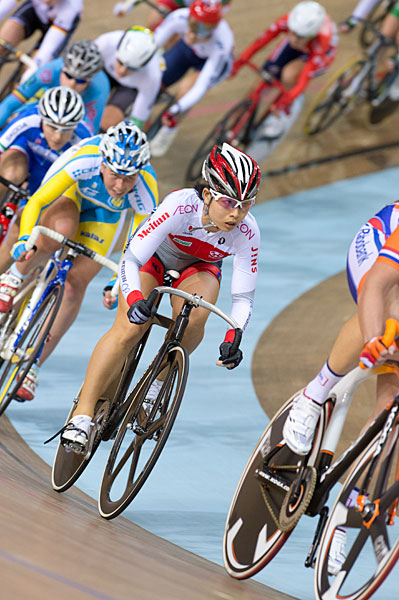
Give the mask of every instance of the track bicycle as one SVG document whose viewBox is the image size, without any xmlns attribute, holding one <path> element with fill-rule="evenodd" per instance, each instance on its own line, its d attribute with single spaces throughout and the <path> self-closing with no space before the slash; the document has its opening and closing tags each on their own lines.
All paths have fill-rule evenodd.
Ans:
<svg viewBox="0 0 399 600">
<path fill-rule="evenodd" d="M 9 313 L 2 314 L 0 318 L 0 416 L 4 413 L 11 401 L 18 398 L 18 390 L 33 364 L 38 362 L 46 342 L 49 338 L 51 329 L 61 304 L 67 275 L 73 266 L 75 257 L 80 255 L 85 256 L 115 272 L 118 268 L 116 263 L 90 249 L 85 245 L 67 238 L 57 232 L 42 226 L 35 226 L 26 244 L 27 249 L 33 248 L 40 234 L 44 235 L 61 244 L 62 248 L 53 254 L 43 268 L 34 271 L 32 275 L 26 277 L 14 300 L 13 307 Z M 61 257 L 64 248 L 69 249 L 65 258 Z"/>
<path fill-rule="evenodd" d="M 395 41 L 382 35 L 380 31 L 371 24 L 365 21 L 364 24 L 377 38 L 367 51 L 364 58 L 357 58 L 340 68 L 314 98 L 304 122 L 304 135 L 314 135 L 324 131 L 334 123 L 340 117 L 351 112 L 359 105 L 365 102 L 369 104 L 368 122 L 373 125 L 376 121 L 376 114 L 381 104 L 388 98 L 390 87 L 398 75 L 398 68 L 382 74 L 378 71 L 378 62 L 380 49 L 391 47 L 396 54 L 397 48 Z"/>
<path fill-rule="evenodd" d="M 303 514 L 319 517 L 312 543 L 305 561 L 305 567 L 315 566 L 315 593 L 317 600 L 338 599 L 365 600 L 379 587 L 399 558 L 399 518 L 397 513 L 399 496 L 399 394 L 395 397 L 369 426 L 334 463 L 332 461 L 355 389 L 362 381 L 381 373 L 394 372 L 399 375 L 398 363 L 388 362 L 369 371 L 357 367 L 345 376 L 333 389 L 322 411 L 311 452 L 305 458 L 293 453 L 284 442 L 282 432 L 284 423 L 296 394 L 274 416 L 258 442 L 244 470 L 235 492 L 227 518 L 223 544 L 224 563 L 229 574 L 238 580 L 251 577 L 269 563 L 285 543 Z M 329 575 L 328 559 L 332 538 L 338 526 L 347 530 L 347 548 L 346 559 L 337 575 Z M 349 474 L 330 512 L 326 504 L 330 491 L 348 469 Z M 390 346 L 398 331 L 398 322 L 388 319 L 384 340 Z M 355 488 L 359 491 L 356 503 L 348 506 L 348 499 Z"/>
<path fill-rule="evenodd" d="M 373 25 L 376 29 L 380 29 L 381 26 L 384 20 L 391 10 L 395 4 L 396 0 L 381 0 L 370 12 L 367 16 L 367 21 Z M 370 30 L 363 23 L 360 29 L 359 40 L 360 44 L 362 48 L 367 49 L 372 43 L 374 38 Z"/>
<path fill-rule="evenodd" d="M 149 301 L 156 306 L 164 294 L 180 296 L 184 301 L 178 316 L 173 320 L 157 312 L 144 336 L 129 354 L 119 375 L 97 402 L 87 449 L 84 453 L 71 452 L 71 448 L 59 442 L 52 470 L 52 484 L 55 491 L 63 492 L 76 481 L 88 464 L 101 441 L 114 440 L 103 474 L 99 496 L 99 513 L 108 520 L 117 516 L 129 505 L 145 483 L 157 461 L 172 429 L 184 394 L 189 368 L 188 354 L 181 342 L 193 308 L 202 307 L 224 319 L 235 331 L 233 350 L 237 350 L 241 340 L 242 331 L 234 320 L 217 307 L 198 296 L 167 286 L 161 286 L 154 289 L 149 296 Z M 167 329 L 165 339 L 154 359 L 130 392 L 129 387 L 153 324 Z M 162 375 L 163 384 L 150 412 L 143 407 L 148 391 L 155 379 Z M 73 404 L 66 423 L 70 420 L 79 400 L 79 394 Z"/>
<path fill-rule="evenodd" d="M 20 79 L 25 68 L 37 69 L 38 67 L 31 56 L 39 47 L 43 38 L 41 36 L 38 41 L 32 46 L 28 53 L 25 53 L 15 48 L 10 44 L 4 40 L 0 40 L 0 48 L 3 49 L 3 53 L 0 57 L 0 71 L 6 65 L 11 65 L 12 69 L 4 79 L 4 80 L 0 86 L 0 101 L 10 94 Z"/>
<path fill-rule="evenodd" d="M 253 141 L 257 128 L 267 117 L 270 113 L 271 104 L 278 101 L 281 96 L 287 93 L 286 88 L 269 72 L 256 66 L 250 61 L 244 63 L 257 73 L 261 79 L 260 83 L 231 108 L 225 114 L 216 124 L 200 144 L 188 166 L 185 177 L 187 182 L 196 182 L 201 176 L 203 162 L 215 144 L 221 145 L 226 142 L 245 151 L 247 146 Z M 265 101 L 267 105 L 265 109 L 260 107 Z"/>
<path fill-rule="evenodd" d="M 155 465 L 167 440 L 177 415 L 185 389 L 188 373 L 188 354 L 181 342 L 193 308 L 202 307 L 216 314 L 228 322 L 235 330 L 234 349 L 238 348 L 242 333 L 234 320 L 217 307 L 205 301 L 201 297 L 164 285 L 152 291 L 148 299 L 157 307 L 163 294 L 175 295 L 184 299 L 180 314 L 173 320 L 157 312 L 144 336 L 130 352 L 119 375 L 97 402 L 87 448 L 83 454 L 77 452 L 59 442 L 52 469 L 52 487 L 59 492 L 66 491 L 81 475 L 102 441 L 114 440 L 104 472 L 99 495 L 99 512 L 104 518 L 111 519 L 120 514 L 132 501 L 144 484 Z M 167 329 L 166 337 L 155 358 L 131 391 L 128 391 L 153 325 Z M 164 383 L 150 412 L 146 412 L 142 406 L 151 384 L 162 373 Z M 69 422 L 79 402 L 79 393 L 65 421 Z M 169 271 L 163 283 L 173 283 L 173 276 Z"/>
</svg>

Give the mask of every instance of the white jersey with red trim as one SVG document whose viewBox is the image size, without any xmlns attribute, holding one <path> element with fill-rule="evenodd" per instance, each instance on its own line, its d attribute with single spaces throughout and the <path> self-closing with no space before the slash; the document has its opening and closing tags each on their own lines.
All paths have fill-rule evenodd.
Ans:
<svg viewBox="0 0 399 600">
<path fill-rule="evenodd" d="M 216 263 L 229 256 L 234 257 L 231 291 L 233 304 L 231 314 L 243 330 L 250 318 L 257 278 L 260 232 L 254 217 L 249 212 L 238 227 L 228 232 L 221 231 L 211 232 L 202 226 L 202 217 L 204 205 L 203 201 L 192 187 L 171 192 L 151 216 L 131 238 L 120 265 L 119 279 L 122 292 L 126 299 L 130 293 L 141 289 L 140 284 L 139 269 L 156 253 L 167 269 L 181 270 L 199 261 Z"/>
</svg>

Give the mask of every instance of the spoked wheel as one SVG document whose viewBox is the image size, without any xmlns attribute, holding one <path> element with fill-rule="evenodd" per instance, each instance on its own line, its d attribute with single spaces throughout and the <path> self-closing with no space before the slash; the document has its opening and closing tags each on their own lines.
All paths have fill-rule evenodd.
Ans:
<svg viewBox="0 0 399 600">
<path fill-rule="evenodd" d="M 3 367 L 0 378 L 0 415 L 4 413 L 11 400 L 17 396 L 17 391 L 22 383 L 32 365 L 40 355 L 48 337 L 53 323 L 59 309 L 62 299 L 64 289 L 60 286 L 55 286 L 44 300 L 35 313 L 28 327 L 16 342 L 11 343 L 10 356 L 6 358 Z M 3 346 L 2 353 L 6 350 L 7 343 Z M 12 333 L 8 341 L 9 341 L 12 341 Z"/>
<path fill-rule="evenodd" d="M 130 352 L 121 370 L 120 377 L 105 391 L 104 396 L 97 403 L 93 419 L 94 426 L 91 431 L 87 452 L 81 455 L 66 448 L 59 441 L 52 469 L 52 483 L 53 489 L 59 492 L 64 492 L 74 484 L 86 468 L 102 440 L 109 440 L 114 433 L 125 413 L 129 405 L 127 398 L 129 386 L 134 375 L 150 332 L 150 327 L 143 337 Z M 78 404 L 80 392 L 72 405 L 65 424 L 69 422 Z"/>
<path fill-rule="evenodd" d="M 310 475 L 310 483 L 313 487 L 307 498 L 303 497 L 306 490 L 302 490 L 297 505 L 293 506 L 291 500 L 288 504 L 289 517 L 296 516 L 283 531 L 280 521 L 280 514 L 284 507 L 285 499 L 290 492 L 291 485 L 296 477 L 299 458 L 283 442 L 283 426 L 296 394 L 279 411 L 270 422 L 257 444 L 246 466 L 236 489 L 228 515 L 225 530 L 223 545 L 224 564 L 228 573 L 234 578 L 243 579 L 253 576 L 272 560 L 286 542 L 303 511 L 299 515 L 299 508 L 303 500 L 310 500 L 314 485 L 314 465 L 317 457 L 323 433 L 330 414 L 331 403 L 325 403 L 310 456 L 307 464 Z M 268 477 L 273 478 L 273 472 L 286 481 L 285 490 L 273 484 Z M 268 459 L 268 466 L 272 468 L 272 472 L 265 473 L 264 468 L 265 457 L 270 456 L 274 448 L 273 459 Z"/>
<path fill-rule="evenodd" d="M 304 130 L 305 135 L 315 135 L 325 130 L 330 126 L 342 115 L 351 111 L 357 101 L 363 99 L 363 84 L 365 80 L 357 82 L 351 85 L 365 65 L 365 61 L 361 60 L 355 60 L 350 63 L 337 72 L 321 91 L 317 94 L 312 103 L 308 113 L 305 119 Z"/>
<path fill-rule="evenodd" d="M 399 519 L 397 510 L 399 497 L 399 458 L 398 425 L 396 425 L 385 448 L 393 450 L 388 454 L 383 452 L 368 488 L 369 494 L 366 499 L 364 511 L 360 512 L 356 503 L 351 501 L 354 489 L 361 489 L 379 439 L 378 435 L 361 456 L 345 482 L 332 510 L 323 533 L 316 564 L 315 579 L 315 597 L 320 600 L 332 599 L 364 600 L 370 597 L 385 579 L 399 558 Z M 339 527 L 346 529 L 346 559 L 337 575 L 329 575 L 328 570 L 329 551 L 335 530 Z"/>
<path fill-rule="evenodd" d="M 188 373 L 188 355 L 185 348 L 177 346 L 165 350 L 161 360 L 151 365 L 136 386 L 131 395 L 131 404 L 121 424 L 112 448 L 104 471 L 99 498 L 99 512 L 104 518 L 111 519 L 120 514 L 130 503 L 140 490 L 154 467 L 167 440 L 179 409 L 184 392 Z M 161 374 L 165 379 L 151 412 L 146 416 L 142 404 L 152 383 Z"/>
<path fill-rule="evenodd" d="M 380 30 L 383 21 L 390 11 L 394 5 L 396 0 L 383 0 L 378 2 L 374 8 L 367 16 L 367 21 L 377 29 Z M 376 38 L 371 29 L 364 24 L 361 27 L 359 36 L 359 40 L 361 47 L 365 49 L 369 48 Z"/>
<path fill-rule="evenodd" d="M 201 178 L 202 168 L 203 162 L 215 144 L 220 144 L 227 142 L 235 146 L 240 146 L 243 142 L 244 138 L 247 134 L 247 129 L 246 125 L 248 121 L 245 115 L 251 103 L 251 99 L 247 99 L 237 104 L 217 123 L 198 148 L 188 166 L 185 177 L 188 183 L 194 182 Z"/>
</svg>

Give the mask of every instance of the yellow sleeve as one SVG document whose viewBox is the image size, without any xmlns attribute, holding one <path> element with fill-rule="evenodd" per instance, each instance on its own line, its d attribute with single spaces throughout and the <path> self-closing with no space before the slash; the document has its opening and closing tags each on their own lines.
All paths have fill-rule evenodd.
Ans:
<svg viewBox="0 0 399 600">
<path fill-rule="evenodd" d="M 75 181 L 63 169 L 52 177 L 44 184 L 32 195 L 22 213 L 20 231 L 20 237 L 25 236 L 29 236 L 33 228 L 37 223 L 43 210 L 49 206 L 67 190 Z"/>
</svg>

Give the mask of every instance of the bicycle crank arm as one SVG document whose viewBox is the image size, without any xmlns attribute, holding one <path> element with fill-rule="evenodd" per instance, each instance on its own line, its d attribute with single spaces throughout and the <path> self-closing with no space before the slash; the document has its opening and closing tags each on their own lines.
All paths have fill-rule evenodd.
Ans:
<svg viewBox="0 0 399 600">
<path fill-rule="evenodd" d="M 283 490 L 288 493 L 290 489 L 290 482 L 284 478 L 278 475 L 273 471 L 267 468 L 263 471 L 259 469 L 256 469 L 255 473 L 257 477 L 268 482 L 269 483 Z"/>
<path fill-rule="evenodd" d="M 315 556 L 320 543 L 322 533 L 328 518 L 329 509 L 325 505 L 321 510 L 319 514 L 319 519 L 314 536 L 314 537 L 304 564 L 306 568 L 310 567 L 314 568 L 315 560 Z"/>
</svg>

